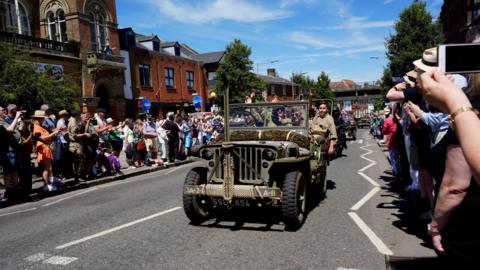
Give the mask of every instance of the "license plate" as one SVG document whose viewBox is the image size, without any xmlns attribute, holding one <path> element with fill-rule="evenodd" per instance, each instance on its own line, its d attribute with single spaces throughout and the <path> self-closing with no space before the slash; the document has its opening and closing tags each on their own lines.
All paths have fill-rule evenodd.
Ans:
<svg viewBox="0 0 480 270">
<path fill-rule="evenodd" d="M 231 203 L 232 204 L 228 204 L 223 198 L 213 198 L 212 200 L 212 204 L 215 206 L 220 206 L 233 207 L 231 206 L 240 207 L 251 207 L 251 205 L 249 201 L 244 199 L 233 199 Z"/>
</svg>

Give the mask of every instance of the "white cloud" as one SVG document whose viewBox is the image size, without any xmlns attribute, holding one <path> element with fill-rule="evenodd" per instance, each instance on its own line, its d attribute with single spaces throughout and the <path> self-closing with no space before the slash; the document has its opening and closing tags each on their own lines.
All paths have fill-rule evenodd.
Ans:
<svg viewBox="0 0 480 270">
<path fill-rule="evenodd" d="M 292 16 L 291 12 L 280 9 L 270 9 L 258 4 L 251 3 L 245 0 L 231 0 L 197 1 L 193 4 L 184 3 L 177 0 L 146 0 L 152 5 L 156 6 L 161 13 L 178 21 L 186 23 L 206 23 L 225 20 L 229 20 L 247 23 L 276 20 L 283 19 Z"/>
<path fill-rule="evenodd" d="M 344 30 L 353 29 L 365 29 L 376 28 L 389 27 L 393 26 L 395 22 L 394 20 L 380 21 L 368 21 L 367 18 L 363 17 L 350 17 L 346 22 L 337 26 L 332 27 L 331 29 L 346 29 Z"/>
<path fill-rule="evenodd" d="M 347 48 L 355 48 L 373 46 L 384 48 L 383 40 L 377 39 L 373 39 L 366 36 L 360 31 L 354 32 L 349 34 L 348 38 L 337 38 L 333 39 L 316 36 L 303 32 L 299 31 L 294 31 L 288 37 L 293 44 L 307 47 L 317 49 Z"/>
<path fill-rule="evenodd" d="M 301 45 L 311 47 L 318 49 L 331 48 L 335 48 L 343 45 L 336 40 L 328 39 L 327 39 L 319 37 L 315 37 L 309 34 L 303 32 L 297 31 L 292 32 L 289 37 L 291 41 L 297 44 L 297 45 Z"/>
<path fill-rule="evenodd" d="M 395 1 L 393 0 L 385 0 L 381 3 L 385 4 L 389 4 Z"/>
<path fill-rule="evenodd" d="M 281 0 L 280 5 L 281 8 L 289 7 L 300 3 L 311 4 L 317 3 L 319 1 L 317 0 Z"/>
</svg>

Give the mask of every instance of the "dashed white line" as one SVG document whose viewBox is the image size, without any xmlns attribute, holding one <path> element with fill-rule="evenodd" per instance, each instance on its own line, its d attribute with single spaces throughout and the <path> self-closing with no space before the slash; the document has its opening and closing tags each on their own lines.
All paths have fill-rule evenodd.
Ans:
<svg viewBox="0 0 480 270">
<path fill-rule="evenodd" d="M 379 191 L 380 191 L 380 187 L 375 187 L 368 193 L 359 201 L 353 206 L 351 208 L 352 211 L 356 211 L 362 207 L 363 205 L 364 204 Z"/>
<path fill-rule="evenodd" d="M 0 214 L 0 217 L 6 216 L 14 214 L 26 212 L 35 210 L 38 208 L 34 207 L 32 208 L 31 208 L 23 210 L 16 211 L 8 213 Z"/>
<path fill-rule="evenodd" d="M 53 205 L 68 199 L 79 196 L 86 193 L 96 190 L 98 189 L 94 187 L 94 188 L 89 189 L 82 192 L 77 193 L 70 196 L 65 197 L 51 202 L 43 205 L 45 207 Z"/>
<path fill-rule="evenodd" d="M 171 170 L 165 173 L 164 175 L 168 175 L 182 168 L 182 167 L 179 166 L 179 167 L 174 168 Z"/>
<path fill-rule="evenodd" d="M 77 240 L 73 241 L 56 247 L 56 249 L 63 249 L 71 246 L 76 245 L 89 240 L 106 235 L 107 234 L 123 229 L 134 225 L 166 214 L 180 209 L 183 207 L 175 207 L 143 218 L 112 228 Z"/>
<path fill-rule="evenodd" d="M 43 263 L 55 265 L 67 265 L 74 261 L 78 259 L 79 258 L 72 257 L 55 256 L 48 258 L 49 259 L 43 261 Z"/>
<path fill-rule="evenodd" d="M 32 262 L 37 262 L 42 261 L 52 256 L 49 254 L 42 253 L 38 253 L 36 254 L 35 254 L 25 258 L 25 260 Z"/>
<path fill-rule="evenodd" d="M 363 144 L 363 139 L 361 139 L 359 140 L 358 141 L 359 144 Z"/>
<path fill-rule="evenodd" d="M 357 214 L 353 212 L 349 212 L 348 214 L 361 230 L 368 238 L 381 254 L 386 255 L 390 255 L 392 257 L 393 253 L 383 242 L 363 221 Z"/>
</svg>

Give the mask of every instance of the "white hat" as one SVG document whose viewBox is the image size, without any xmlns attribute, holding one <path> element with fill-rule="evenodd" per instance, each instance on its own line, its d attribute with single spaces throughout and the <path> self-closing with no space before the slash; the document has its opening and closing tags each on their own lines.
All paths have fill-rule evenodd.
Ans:
<svg viewBox="0 0 480 270">
<path fill-rule="evenodd" d="M 41 110 L 37 110 L 33 113 L 35 114 L 30 117 L 33 118 L 45 118 L 45 116 L 46 118 L 45 111 Z"/>
<path fill-rule="evenodd" d="M 426 72 L 429 71 L 436 69 L 438 67 L 438 63 L 437 52 L 438 51 L 437 47 L 433 47 L 433 48 L 426 49 L 423 53 L 423 54 L 422 58 L 415 61 L 413 63 L 417 68 L 421 70 Z"/>
</svg>

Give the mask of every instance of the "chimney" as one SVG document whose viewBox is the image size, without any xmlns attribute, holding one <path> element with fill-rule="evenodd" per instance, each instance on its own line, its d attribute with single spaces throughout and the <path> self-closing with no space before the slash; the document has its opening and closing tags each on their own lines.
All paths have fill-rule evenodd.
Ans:
<svg viewBox="0 0 480 270">
<path fill-rule="evenodd" d="M 273 68 L 268 68 L 267 71 L 267 75 L 273 77 L 277 77 L 276 70 Z"/>
</svg>

